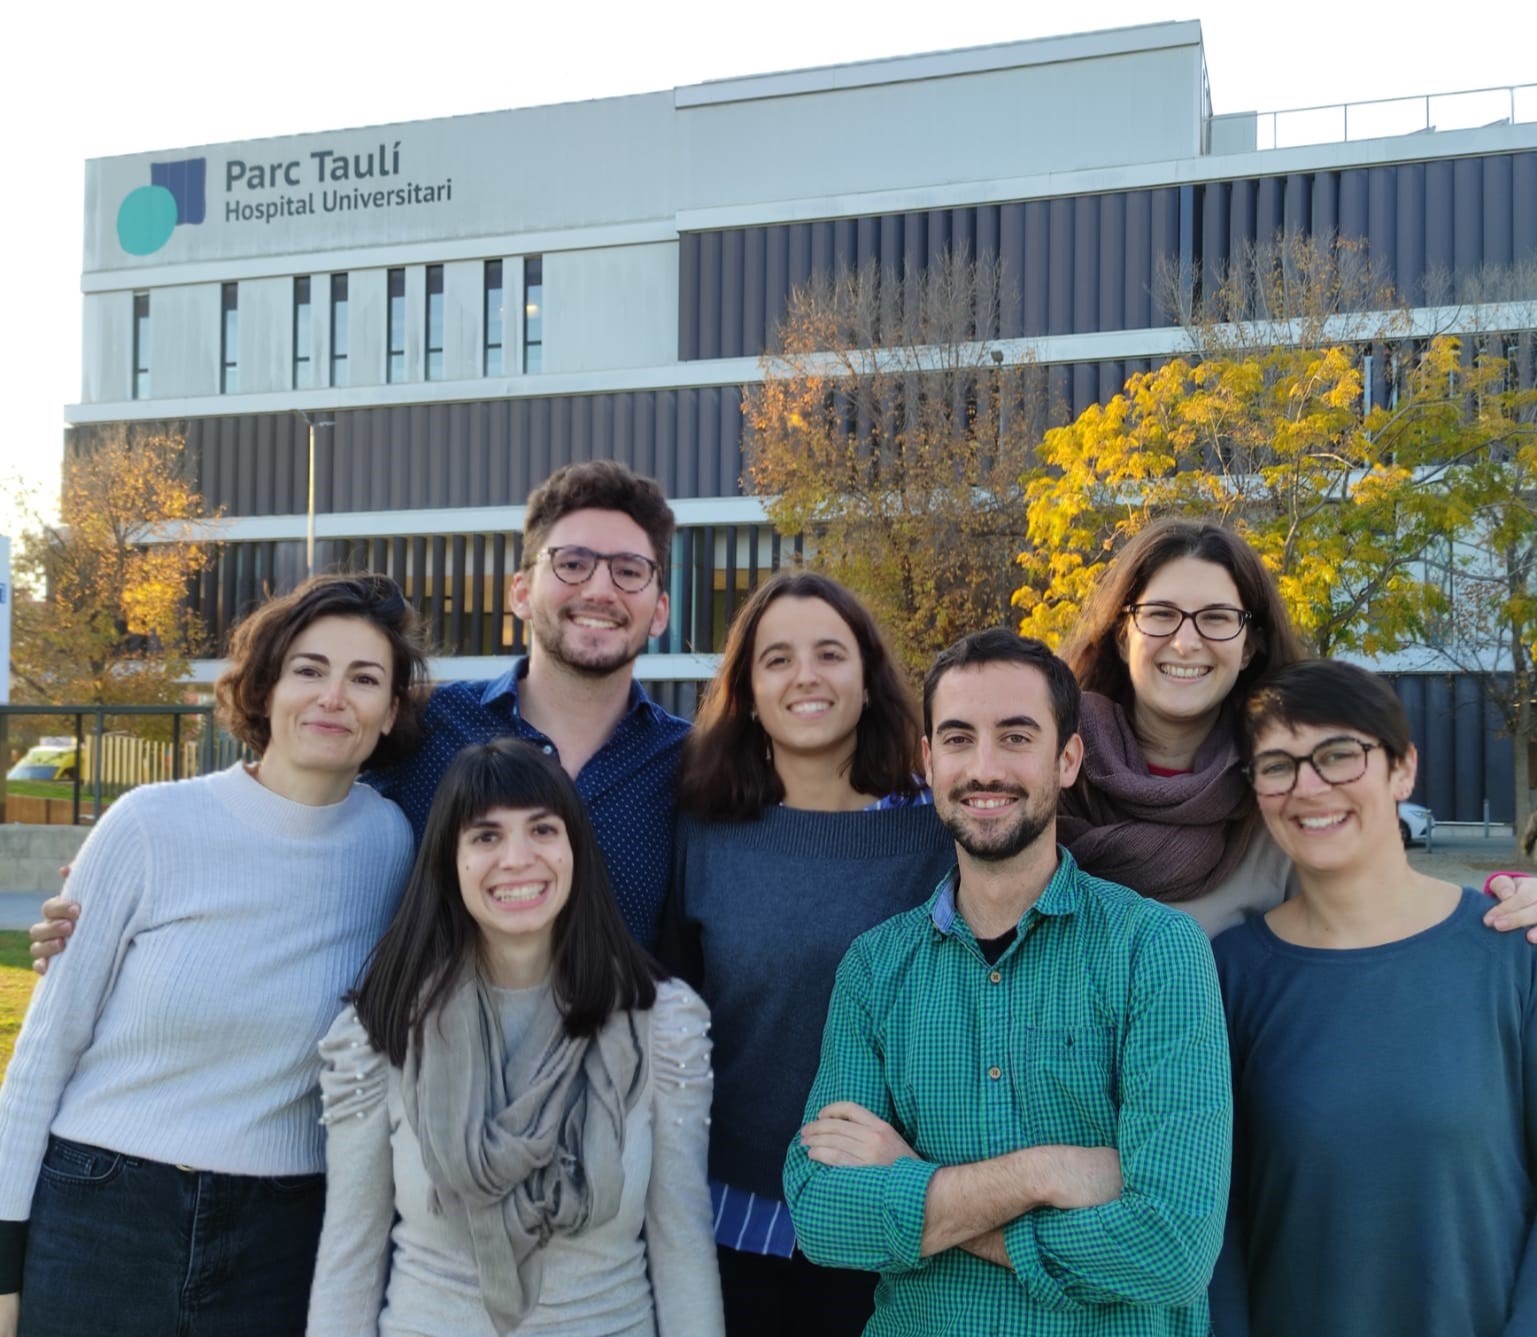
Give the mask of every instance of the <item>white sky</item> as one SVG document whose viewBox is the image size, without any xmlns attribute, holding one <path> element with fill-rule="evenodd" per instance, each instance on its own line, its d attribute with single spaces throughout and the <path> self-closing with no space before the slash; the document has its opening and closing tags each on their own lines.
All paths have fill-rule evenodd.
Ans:
<svg viewBox="0 0 1537 1337">
<path fill-rule="evenodd" d="M 1383 4 L 1269 5 L 1256 0 L 1106 0 L 1072 9 L 1030 0 L 977 0 L 955 7 L 924 0 L 887 0 L 871 5 L 785 0 L 750 6 L 735 0 L 492 4 L 477 0 L 302 0 L 160 0 L 149 6 L 81 0 L 73 4 L 19 5 L 6 22 L 7 71 L 0 92 L 5 197 L 0 209 L 0 252 L 6 259 L 0 320 L 0 376 L 8 421 L 0 437 L 0 532 L 10 523 L 16 472 L 47 493 L 56 489 L 64 405 L 79 398 L 83 167 L 85 158 L 657 90 L 718 78 L 1173 19 L 1201 19 L 1215 112 L 1267 110 L 1537 81 L 1537 2 L 1493 0 L 1454 9 L 1420 0 Z"/>
</svg>

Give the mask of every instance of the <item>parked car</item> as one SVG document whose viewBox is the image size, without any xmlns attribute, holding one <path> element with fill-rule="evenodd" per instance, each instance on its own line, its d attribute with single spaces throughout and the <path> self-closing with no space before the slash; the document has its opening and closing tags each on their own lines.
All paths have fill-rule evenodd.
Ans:
<svg viewBox="0 0 1537 1337">
<path fill-rule="evenodd" d="M 1434 827 L 1435 821 L 1432 811 L 1425 806 L 1403 800 L 1398 805 L 1399 828 L 1403 843 L 1406 847 L 1415 844 L 1428 844 Z"/>
<path fill-rule="evenodd" d="M 66 781 L 75 779 L 78 762 L 78 753 L 74 740 L 69 738 L 45 738 L 17 761 L 7 773 L 7 779 L 14 780 Z"/>
</svg>

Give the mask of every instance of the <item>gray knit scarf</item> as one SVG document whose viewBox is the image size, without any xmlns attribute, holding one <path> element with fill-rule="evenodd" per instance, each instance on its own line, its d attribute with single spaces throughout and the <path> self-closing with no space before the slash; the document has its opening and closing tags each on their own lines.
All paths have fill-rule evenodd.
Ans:
<svg viewBox="0 0 1537 1337">
<path fill-rule="evenodd" d="M 498 1334 L 514 1331 L 537 1303 L 542 1282 L 543 1248 L 555 1234 L 577 1235 L 611 1220 L 617 1213 L 624 1183 L 622 1160 L 626 1114 L 639 1097 L 645 1078 L 645 1056 L 637 1026 L 643 1015 L 617 1010 L 593 1037 L 574 1038 L 566 1033 L 552 991 L 547 991 L 524 1039 L 507 1055 L 498 1011 L 478 968 L 468 966 L 424 1026 L 423 1045 L 409 1045 L 400 1082 L 405 1116 L 418 1140 L 425 1169 L 434 1187 L 432 1208 L 440 1212 L 446 1199 L 456 1201 L 466 1213 L 483 1304 Z"/>
<path fill-rule="evenodd" d="M 1130 720 L 1116 703 L 1098 693 L 1083 694 L 1080 729 L 1084 742 L 1084 759 L 1077 782 L 1060 796 L 1057 836 L 1087 872 L 1123 884 L 1153 899 L 1177 903 L 1197 898 L 1220 884 L 1241 861 L 1254 827 L 1255 807 L 1250 789 L 1240 771 L 1234 720 L 1227 709 L 1196 753 L 1191 774 L 1159 777 L 1150 773 Z"/>
</svg>

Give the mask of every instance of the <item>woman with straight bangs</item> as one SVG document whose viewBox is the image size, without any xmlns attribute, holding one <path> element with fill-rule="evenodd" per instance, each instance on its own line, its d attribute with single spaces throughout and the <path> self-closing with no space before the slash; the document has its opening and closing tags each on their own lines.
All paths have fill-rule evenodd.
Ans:
<svg viewBox="0 0 1537 1337">
<path fill-rule="evenodd" d="M 723 1331 L 705 1177 L 705 1148 L 711 1087 L 707 1010 L 690 989 L 672 979 L 631 939 L 615 906 L 588 816 L 569 778 L 554 761 L 520 740 L 503 739 L 461 751 L 439 785 L 407 891 L 353 998 L 321 1046 L 329 1181 L 309 1326 L 311 1337 L 390 1334 L 436 1337 L 546 1333 L 575 1337 L 715 1337 Z"/>
<path fill-rule="evenodd" d="M 1148 526 L 1113 560 L 1061 650 L 1084 691 L 1081 721 L 1085 757 L 1076 785 L 1062 793 L 1058 837 L 1084 869 L 1187 911 L 1212 935 L 1279 904 L 1287 892 L 1289 864 L 1265 831 L 1240 768 L 1239 702 L 1264 674 L 1299 660 L 1304 652 L 1269 570 L 1249 543 L 1216 524 L 1168 518 Z M 1497 884 L 1511 899 L 1488 910 L 1489 924 L 1504 931 L 1537 926 L 1537 878 Z"/>
<path fill-rule="evenodd" d="M 69 883 L 83 910 L 66 951 L 37 987 L 0 1099 L 0 1334 L 54 1337 L 110 1332 L 116 1337 L 258 1337 L 302 1333 L 324 1201 L 316 1046 L 393 912 L 411 862 L 412 832 L 398 808 L 355 780 L 360 769 L 408 750 L 416 730 L 412 686 L 426 675 L 414 612 L 384 576 L 321 576 L 260 608 L 236 630 L 217 691 L 221 721 L 260 758 L 204 777 L 136 788 L 112 804 L 81 849 Z"/>
<path fill-rule="evenodd" d="M 1483 894 L 1413 870 L 1399 836 L 1396 806 L 1413 788 L 1417 761 L 1403 707 L 1387 682 L 1351 664 L 1309 660 L 1268 677 L 1250 699 L 1241 724 L 1246 768 L 1267 831 L 1296 873 L 1297 895 L 1216 939 L 1214 946 L 1229 1027 L 1235 1087 L 1235 1156 L 1229 1229 L 1213 1290 L 1213 1322 L 1219 1337 L 1510 1337 L 1537 1332 L 1537 959 L 1521 939 L 1486 931 Z"/>
<path fill-rule="evenodd" d="M 785 571 L 758 587 L 739 612 L 683 753 L 674 884 L 663 917 L 662 956 L 703 994 L 714 1020 L 716 1085 L 710 1142 L 711 1193 L 728 1328 L 734 1337 L 764 1334 L 829 1337 L 860 1332 L 873 1312 L 874 1274 L 813 1266 L 798 1252 L 781 1184 L 785 1148 L 801 1127 L 805 1100 L 815 1076 L 829 997 L 839 962 L 857 935 L 925 898 L 954 862 L 953 843 L 936 818 L 921 779 L 921 731 L 915 706 L 872 618 L 848 590 L 820 574 Z"/>
</svg>

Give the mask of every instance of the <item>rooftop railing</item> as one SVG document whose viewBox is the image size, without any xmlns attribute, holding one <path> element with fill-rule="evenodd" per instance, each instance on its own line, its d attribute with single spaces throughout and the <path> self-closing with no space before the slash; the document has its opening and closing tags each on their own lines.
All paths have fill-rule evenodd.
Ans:
<svg viewBox="0 0 1537 1337">
<path fill-rule="evenodd" d="M 1253 151 L 1431 133 L 1537 121 L 1537 82 L 1514 85 L 1269 111 L 1232 113 L 1212 117 L 1210 143 L 1212 152 Z"/>
</svg>

